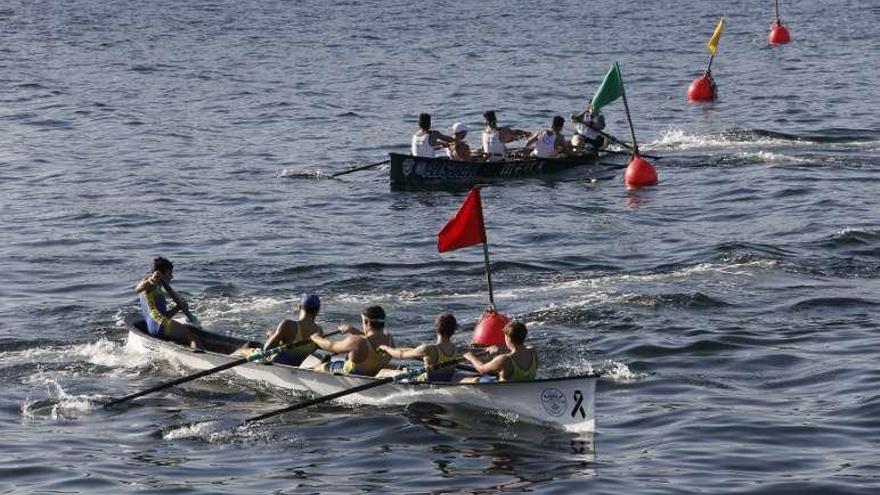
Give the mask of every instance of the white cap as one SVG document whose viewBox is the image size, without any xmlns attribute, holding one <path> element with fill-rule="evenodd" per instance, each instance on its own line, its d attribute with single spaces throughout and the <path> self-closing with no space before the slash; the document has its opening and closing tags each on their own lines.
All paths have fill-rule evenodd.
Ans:
<svg viewBox="0 0 880 495">
<path fill-rule="evenodd" d="M 461 122 L 457 122 L 452 125 L 452 130 L 454 134 L 460 133 L 469 131 L 467 125 Z"/>
</svg>

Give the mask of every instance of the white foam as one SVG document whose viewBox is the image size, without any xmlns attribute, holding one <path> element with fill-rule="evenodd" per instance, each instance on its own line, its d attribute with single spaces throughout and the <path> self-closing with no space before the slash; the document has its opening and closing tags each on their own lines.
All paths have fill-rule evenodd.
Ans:
<svg viewBox="0 0 880 495">
<path fill-rule="evenodd" d="M 47 382 L 49 399 L 38 401 L 27 399 L 22 403 L 21 411 L 24 419 L 33 419 L 44 414 L 53 420 L 66 419 L 77 416 L 83 413 L 88 413 L 100 407 L 106 396 L 102 395 L 72 395 L 67 393 L 57 381 Z M 48 412 L 44 412 L 48 407 Z"/>
<path fill-rule="evenodd" d="M 641 380 L 649 375 L 646 373 L 640 373 L 631 371 L 628 366 L 624 363 L 609 360 L 604 363 L 603 368 L 603 379 L 610 380 L 617 383 L 632 383 Z"/>
<path fill-rule="evenodd" d="M 780 153 L 765 151 L 749 152 L 745 151 L 736 153 L 734 156 L 740 159 L 755 162 L 759 162 L 774 163 L 778 162 L 793 163 L 806 163 L 810 160 Z"/>
<path fill-rule="evenodd" d="M 274 445 L 283 443 L 290 448 L 300 448 L 305 445 L 304 440 L 297 436 L 275 436 L 270 428 L 256 424 L 241 426 L 238 419 L 229 418 L 220 420 L 207 420 L 174 427 L 162 432 L 161 437 L 166 440 L 191 439 L 198 439 L 216 444 L 224 444 L 246 442 L 262 442 Z"/>
<path fill-rule="evenodd" d="M 133 356 L 126 352 L 123 344 L 102 338 L 95 342 L 70 346 L 58 346 L 36 347 L 17 351 L 13 351 L 0 354 L 0 364 L 15 364 L 23 362 L 48 363 L 64 363 L 85 362 L 115 368 L 125 368 L 130 369 L 142 367 L 150 363 L 146 357 Z"/>
<path fill-rule="evenodd" d="M 174 427 L 162 433 L 162 438 L 168 440 L 196 437 L 206 438 L 223 430 L 223 422 L 220 420 L 208 420 L 180 426 Z M 229 425 L 230 427 L 235 425 Z"/>
<path fill-rule="evenodd" d="M 765 148 L 769 145 L 778 146 L 789 145 L 792 141 L 788 139 L 775 138 L 767 136 L 754 136 L 745 131 L 741 133 L 697 134 L 689 134 L 683 129 L 671 128 L 662 134 L 659 140 L 648 145 L 652 147 L 659 147 L 683 150 L 710 148 L 739 148 L 750 147 Z M 799 140 L 800 145 L 806 141 Z"/>
<path fill-rule="evenodd" d="M 330 178 L 331 174 L 322 170 L 307 171 L 290 169 L 285 168 L 275 172 L 274 177 L 277 178 Z"/>
<path fill-rule="evenodd" d="M 662 282 L 666 283 L 682 281 L 693 283 L 698 276 L 704 274 L 721 273 L 725 275 L 725 280 L 730 283 L 730 277 L 753 277 L 754 268 L 761 269 L 771 268 L 777 263 L 772 260 L 752 260 L 744 263 L 722 264 L 704 263 L 669 272 L 646 274 L 615 274 L 571 279 L 555 282 L 525 286 L 496 293 L 496 299 L 506 299 L 513 300 L 534 299 L 536 295 L 560 292 L 577 295 L 576 299 L 565 302 L 558 302 L 539 308 L 538 311 L 553 310 L 624 301 L 630 295 L 619 292 L 621 287 L 632 284 L 641 286 L 654 282 Z"/>
</svg>

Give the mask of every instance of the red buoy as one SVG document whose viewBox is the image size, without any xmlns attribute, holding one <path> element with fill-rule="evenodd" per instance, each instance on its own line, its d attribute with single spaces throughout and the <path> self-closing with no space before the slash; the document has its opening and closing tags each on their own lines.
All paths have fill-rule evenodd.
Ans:
<svg viewBox="0 0 880 495">
<path fill-rule="evenodd" d="M 472 344 L 491 345 L 504 346 L 505 342 L 503 329 L 511 319 L 490 308 L 490 310 L 485 311 L 480 321 L 475 328 L 472 340 Z"/>
<path fill-rule="evenodd" d="M 705 102 L 714 100 L 716 97 L 716 86 L 711 76 L 704 74 L 692 82 L 687 91 L 687 99 L 691 102 Z"/>
<path fill-rule="evenodd" d="M 624 180 L 627 186 L 631 188 L 655 185 L 658 181 L 658 177 L 655 168 L 648 162 L 636 154 L 630 162 L 625 173 Z"/>
<path fill-rule="evenodd" d="M 769 44 L 787 44 L 790 40 L 790 34 L 787 28 L 781 24 L 782 23 L 778 21 L 774 23 L 768 36 L 768 40 Z"/>
</svg>

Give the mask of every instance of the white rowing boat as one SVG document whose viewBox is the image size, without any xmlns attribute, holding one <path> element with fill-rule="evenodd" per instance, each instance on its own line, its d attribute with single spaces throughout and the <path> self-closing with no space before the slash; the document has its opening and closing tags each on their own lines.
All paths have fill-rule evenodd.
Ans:
<svg viewBox="0 0 880 495">
<path fill-rule="evenodd" d="M 470 384 L 435 382 L 395 382 L 375 387 L 337 399 L 344 403 L 379 405 L 405 405 L 415 402 L 424 402 L 448 405 L 466 405 L 500 413 L 531 422 L 551 425 L 567 431 L 579 433 L 593 433 L 595 429 L 594 403 L 597 373 L 585 375 L 517 382 L 481 383 Z M 242 339 L 204 332 L 199 335 L 205 350 L 197 350 L 149 335 L 140 317 L 131 317 L 126 321 L 129 332 L 126 349 L 133 352 L 153 352 L 170 361 L 175 361 L 193 370 L 204 370 L 228 363 L 238 358 L 228 355 L 248 342 Z M 373 377 L 327 373 L 287 365 L 251 362 L 231 368 L 232 372 L 249 379 L 265 382 L 281 388 L 312 392 L 319 395 L 327 395 L 376 381 Z"/>
</svg>

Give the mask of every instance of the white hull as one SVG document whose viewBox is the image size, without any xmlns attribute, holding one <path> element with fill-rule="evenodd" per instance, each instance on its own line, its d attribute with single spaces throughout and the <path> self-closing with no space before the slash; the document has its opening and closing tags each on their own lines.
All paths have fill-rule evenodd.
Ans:
<svg viewBox="0 0 880 495">
<path fill-rule="evenodd" d="M 340 402 L 376 405 L 406 405 L 413 402 L 423 402 L 453 405 L 466 405 L 514 415 L 518 419 L 552 425 L 567 431 L 581 433 L 593 433 L 595 429 L 594 403 L 597 375 L 586 375 L 573 377 L 517 382 L 471 384 L 449 383 L 389 383 L 336 399 Z M 245 363 L 229 370 L 248 379 L 265 382 L 281 388 L 312 392 L 319 395 L 326 395 L 371 382 L 375 378 L 333 374 L 276 364 Z M 152 337 L 129 325 L 128 349 L 135 352 L 155 352 L 165 359 L 178 362 L 184 366 L 196 370 L 210 369 L 238 358 L 210 351 L 195 352 L 184 346 Z M 215 336 L 219 339 L 232 339 L 228 337 Z"/>
</svg>

